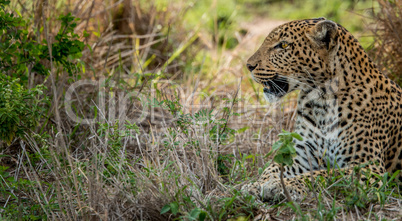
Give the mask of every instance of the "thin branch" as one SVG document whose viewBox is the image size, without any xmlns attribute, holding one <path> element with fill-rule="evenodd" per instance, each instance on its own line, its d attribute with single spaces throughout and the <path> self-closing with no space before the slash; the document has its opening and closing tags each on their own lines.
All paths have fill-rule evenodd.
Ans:
<svg viewBox="0 0 402 221">
<path fill-rule="evenodd" d="M 292 202 L 292 199 L 284 183 L 283 173 L 284 169 L 283 164 L 280 164 L 280 180 L 282 187 L 284 191 L 284 193 L 286 197 L 288 202 Z"/>
</svg>

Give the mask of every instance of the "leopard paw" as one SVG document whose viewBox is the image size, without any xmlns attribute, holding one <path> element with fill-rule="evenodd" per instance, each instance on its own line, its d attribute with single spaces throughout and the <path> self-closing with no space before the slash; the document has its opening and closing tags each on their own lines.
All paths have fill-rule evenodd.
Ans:
<svg viewBox="0 0 402 221">
<path fill-rule="evenodd" d="M 286 199 L 282 185 L 279 179 L 271 179 L 266 182 L 262 185 L 261 192 L 261 197 L 263 201 L 274 202 L 278 202 L 283 200 Z M 288 192 L 293 201 L 301 201 L 304 197 L 306 191 L 299 185 L 294 185 L 290 183 L 285 180 L 285 185 Z"/>
<path fill-rule="evenodd" d="M 281 199 L 285 199 L 285 195 L 283 194 L 280 182 L 276 182 L 276 181 L 272 179 L 271 181 L 265 182 L 258 181 L 253 183 L 245 184 L 247 185 L 242 186 L 241 191 L 246 192 L 253 195 L 258 197 L 262 200 L 266 202 L 277 202 L 283 200 Z"/>
<path fill-rule="evenodd" d="M 259 182 L 253 182 L 255 183 L 250 183 L 246 184 L 241 187 L 241 191 L 247 193 L 251 194 L 255 196 L 260 196 L 261 187 L 262 186 L 257 183 Z"/>
<path fill-rule="evenodd" d="M 241 191 L 260 197 L 264 202 L 273 202 L 271 203 L 279 202 L 286 199 L 283 188 L 279 179 L 272 179 L 272 178 L 267 181 L 263 182 L 259 181 L 252 183 L 247 184 L 242 186 Z M 289 182 L 285 178 L 285 184 L 288 191 L 293 201 L 301 201 L 304 197 L 306 192 L 301 185 L 296 185 L 299 183 Z"/>
<path fill-rule="evenodd" d="M 262 184 L 261 193 L 261 197 L 263 201 L 274 202 L 278 202 L 284 199 L 285 199 L 285 195 L 283 191 L 282 185 L 280 184 L 280 180 L 272 179 L 267 181 Z"/>
</svg>

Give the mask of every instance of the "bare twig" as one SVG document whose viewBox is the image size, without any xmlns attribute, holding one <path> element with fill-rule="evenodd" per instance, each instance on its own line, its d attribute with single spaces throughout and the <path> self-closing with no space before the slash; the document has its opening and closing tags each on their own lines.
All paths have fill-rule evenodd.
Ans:
<svg viewBox="0 0 402 221">
<path fill-rule="evenodd" d="M 284 169 L 283 164 L 280 164 L 280 180 L 282 187 L 284 191 L 284 193 L 286 197 L 288 202 L 292 202 L 292 199 L 284 183 L 284 180 L 283 175 Z"/>
</svg>

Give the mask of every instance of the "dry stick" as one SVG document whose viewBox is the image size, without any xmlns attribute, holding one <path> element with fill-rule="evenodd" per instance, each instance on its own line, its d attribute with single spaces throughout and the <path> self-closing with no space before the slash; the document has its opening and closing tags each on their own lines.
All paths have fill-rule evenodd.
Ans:
<svg viewBox="0 0 402 221">
<path fill-rule="evenodd" d="M 286 197 L 288 202 L 292 202 L 292 199 L 284 183 L 283 175 L 284 167 L 283 169 L 283 164 L 280 164 L 280 181 Z"/>
</svg>

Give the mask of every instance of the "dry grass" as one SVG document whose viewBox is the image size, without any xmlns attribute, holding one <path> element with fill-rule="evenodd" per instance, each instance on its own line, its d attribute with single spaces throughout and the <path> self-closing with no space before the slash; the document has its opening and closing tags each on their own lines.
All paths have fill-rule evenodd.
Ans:
<svg viewBox="0 0 402 221">
<path fill-rule="evenodd" d="M 380 10 L 375 15 L 375 26 L 372 30 L 375 37 L 374 48 L 370 52 L 373 56 L 376 63 L 384 73 L 400 85 L 402 85 L 402 15 L 402 1 L 389 1 L 379 0 Z"/>
<path fill-rule="evenodd" d="M 186 57 L 186 49 L 197 35 L 183 35 L 178 21 L 182 8 L 170 8 L 161 12 L 155 5 L 128 1 L 93 1 L 84 3 L 78 2 L 65 8 L 59 6 L 54 2 L 41 1 L 33 8 L 36 26 L 45 25 L 46 29 L 37 37 L 51 42 L 58 27 L 57 22 L 46 20 L 50 17 L 57 17 L 59 11 L 66 9 L 82 19 L 76 29 L 77 33 L 87 32 L 92 34 L 83 40 L 91 46 L 92 50 L 84 51 L 82 59 L 88 64 L 86 73 L 81 73 L 81 78 L 96 80 L 102 85 L 81 87 L 72 94 L 71 100 L 76 114 L 83 116 L 93 116 L 97 113 L 97 120 L 104 125 L 79 123 L 72 121 L 65 111 L 64 94 L 69 88 L 72 78 L 52 65 L 52 72 L 48 82 L 52 99 L 52 107 L 49 116 L 52 122 L 43 122 L 47 135 L 27 135 L 25 141 L 21 141 L 3 149 L 1 153 L 19 157 L 15 161 L 14 157 L 2 159 L 3 165 L 10 164 L 8 171 L 11 176 L 34 183 L 22 191 L 13 192 L 9 195 L 23 200 L 19 214 L 21 219 L 27 214 L 43 215 L 49 219 L 76 220 L 168 220 L 169 214 L 159 214 L 163 206 L 172 202 L 180 202 L 180 210 L 189 212 L 188 208 L 197 207 L 204 208 L 211 205 L 225 209 L 219 199 L 223 196 L 232 196 L 232 190 L 224 185 L 225 181 L 216 170 L 216 160 L 219 153 L 232 153 L 231 146 L 245 145 L 239 141 L 225 145 L 210 138 L 210 132 L 216 123 L 212 122 L 205 125 L 187 125 L 187 129 L 192 133 L 184 133 L 182 128 L 174 122 L 168 122 L 173 116 L 166 108 L 156 107 L 148 111 L 142 109 L 148 105 L 146 100 L 153 91 L 150 82 L 159 73 L 169 76 L 171 81 L 182 76 Z M 199 100 L 182 114 L 196 113 L 204 102 L 207 111 L 221 107 L 221 98 L 232 92 L 224 91 L 220 95 L 212 96 L 217 101 L 211 102 Z M 139 95 L 144 95 L 143 100 L 134 99 L 128 102 L 126 112 L 113 108 L 120 95 L 125 96 L 130 92 Z M 114 117 L 127 113 L 129 120 L 145 113 L 147 117 L 141 122 L 137 122 L 138 131 L 126 128 L 123 124 L 124 120 Z M 195 92 L 204 89 L 187 75 L 184 98 Z M 159 100 L 169 97 L 169 87 L 161 85 L 162 93 L 155 98 Z M 16 201 L 9 197 L 2 200 L 4 207 Z M 28 14 L 27 2 L 20 1 L 15 7 L 25 8 Z M 215 112 L 216 118 L 228 118 L 221 113 Z M 236 175 L 231 179 L 243 180 L 242 175 Z M 177 59 L 168 59 L 178 50 Z M 169 32 L 163 29 L 174 23 Z M 38 214 L 32 205 L 40 206 Z M 253 117 L 262 115 L 252 110 Z M 256 161 L 253 164 L 262 166 L 262 162 Z M 172 146 L 172 142 L 179 142 L 179 146 Z M 233 152 L 238 157 L 240 148 Z M 184 103 L 186 99 L 179 99 L 179 103 Z M 29 156 L 35 154 L 35 161 Z M 241 111 L 245 108 L 234 106 Z M 34 78 L 31 82 L 41 81 Z"/>
</svg>

